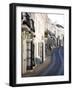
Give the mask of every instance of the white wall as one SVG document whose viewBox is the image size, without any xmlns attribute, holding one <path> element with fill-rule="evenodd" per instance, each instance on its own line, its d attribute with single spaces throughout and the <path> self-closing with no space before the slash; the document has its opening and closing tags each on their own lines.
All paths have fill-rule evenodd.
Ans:
<svg viewBox="0 0 73 90">
<path fill-rule="evenodd" d="M 35 13 L 34 26 L 35 24 L 35 36 L 34 40 L 35 48 L 35 57 L 40 58 L 39 54 L 38 51 L 39 53 L 38 48 L 39 48 L 38 43 L 43 43 L 41 42 L 45 43 L 44 38 L 44 33 L 47 27 L 48 28 L 47 26 L 46 28 L 47 24 L 46 26 L 47 23 L 46 22 L 48 18 L 47 14 L 39 13 Z M 43 52 L 45 52 L 44 50 Z M 42 20 L 42 18 L 43 18 L 43 19 Z M 45 47 L 44 46 L 44 48 L 45 48 Z M 44 55 L 44 57 L 45 57 L 45 56 Z M 45 61 L 45 58 L 44 59 Z"/>
<path fill-rule="evenodd" d="M 37 90 L 41 90 L 39 89 L 44 90 L 66 90 L 64 89 L 69 90 L 73 90 L 73 82 L 72 84 L 58 85 L 51 85 L 43 86 L 39 87 L 41 86 L 36 87 L 38 86 L 32 87 L 27 87 L 23 88 L 25 87 L 13 88 L 9 87 L 8 84 L 9 78 L 8 80 L 9 76 L 9 3 L 13 2 L 17 2 L 21 3 L 19 2 L 24 3 L 36 3 L 45 4 L 49 4 L 50 6 L 50 4 L 54 5 L 52 4 L 59 5 L 71 5 L 71 2 L 69 1 L 72 1 L 72 6 L 73 4 L 73 0 L 0 0 L 0 90 L 10 90 L 14 89 L 17 90 L 21 90 L 19 89 L 24 90 L 24 89 L 26 90 L 30 90 L 28 89 L 32 90 L 36 89 Z M 73 34 L 72 37 L 73 39 Z M 72 49 L 73 51 L 73 48 Z M 73 66 L 72 67 L 73 69 Z"/>
</svg>

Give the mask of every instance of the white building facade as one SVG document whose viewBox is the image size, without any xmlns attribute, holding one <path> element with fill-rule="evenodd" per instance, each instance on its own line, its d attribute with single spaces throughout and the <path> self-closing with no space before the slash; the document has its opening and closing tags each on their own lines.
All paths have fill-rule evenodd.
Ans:
<svg viewBox="0 0 73 90">
<path fill-rule="evenodd" d="M 21 45 L 22 43 L 21 47 L 22 49 L 21 53 L 22 51 L 22 63 L 21 67 L 22 65 L 22 71 L 21 69 L 22 73 L 22 77 L 24 73 L 25 74 L 28 70 L 32 70 L 33 68 L 34 67 L 39 64 L 43 63 L 45 60 L 45 41 L 44 37 L 45 39 L 44 34 L 45 30 L 48 28 L 48 24 L 47 22 L 48 18 L 47 14 L 39 13 L 27 13 L 23 12 L 22 15 L 22 20 L 21 18 L 22 23 L 21 27 L 22 37 L 21 35 L 22 40 Z"/>
<path fill-rule="evenodd" d="M 36 60 L 36 58 L 37 58 L 41 60 L 41 62 L 45 61 L 45 46 L 44 33 L 48 26 L 47 21 L 48 19 L 47 14 L 42 14 L 44 13 L 38 14 L 40 13 L 35 13 L 35 21 L 34 19 L 35 27 L 35 36 L 34 40 L 35 50 L 34 49 L 35 53 L 35 55 L 34 55 Z"/>
<path fill-rule="evenodd" d="M 61 25 L 56 23 L 52 23 L 52 22 L 49 18 L 48 21 L 48 31 L 50 31 L 54 36 L 55 34 L 55 39 L 59 41 L 56 41 L 57 45 L 58 44 L 60 43 L 61 46 L 64 46 L 64 27 Z"/>
</svg>

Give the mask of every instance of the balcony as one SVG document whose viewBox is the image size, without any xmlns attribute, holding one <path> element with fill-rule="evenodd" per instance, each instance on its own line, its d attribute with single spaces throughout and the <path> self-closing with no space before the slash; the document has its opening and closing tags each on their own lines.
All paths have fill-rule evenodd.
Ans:
<svg viewBox="0 0 73 90">
<path fill-rule="evenodd" d="M 27 25 L 30 29 L 31 31 L 35 32 L 34 23 L 33 19 L 31 19 L 31 15 L 30 15 L 27 13 L 22 13 L 21 17 L 22 21 L 22 25 Z"/>
</svg>

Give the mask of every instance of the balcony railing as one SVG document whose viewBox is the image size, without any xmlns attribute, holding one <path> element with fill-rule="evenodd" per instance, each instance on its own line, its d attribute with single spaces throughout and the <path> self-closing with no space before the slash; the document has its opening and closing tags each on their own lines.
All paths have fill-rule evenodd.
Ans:
<svg viewBox="0 0 73 90">
<path fill-rule="evenodd" d="M 31 31 L 35 32 L 34 23 L 33 19 L 31 19 L 31 16 L 27 13 L 22 13 L 22 25 L 27 25 L 30 29 Z"/>
<path fill-rule="evenodd" d="M 33 19 L 30 19 L 30 27 L 33 32 L 35 32 L 34 23 Z"/>
</svg>

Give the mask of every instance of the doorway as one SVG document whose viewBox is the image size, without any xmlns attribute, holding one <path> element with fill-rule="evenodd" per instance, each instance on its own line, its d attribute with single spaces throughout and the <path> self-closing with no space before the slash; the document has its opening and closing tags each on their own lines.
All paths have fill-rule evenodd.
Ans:
<svg viewBox="0 0 73 90">
<path fill-rule="evenodd" d="M 21 56 L 22 62 L 21 63 L 21 67 L 22 71 L 21 69 L 23 75 L 24 74 L 29 70 L 32 70 L 34 65 L 35 65 L 34 58 L 34 45 L 32 39 L 28 38 L 30 39 L 26 38 L 29 36 L 25 36 L 26 34 L 24 30 L 22 33 L 21 46 L 22 50 L 21 48 Z"/>
</svg>

